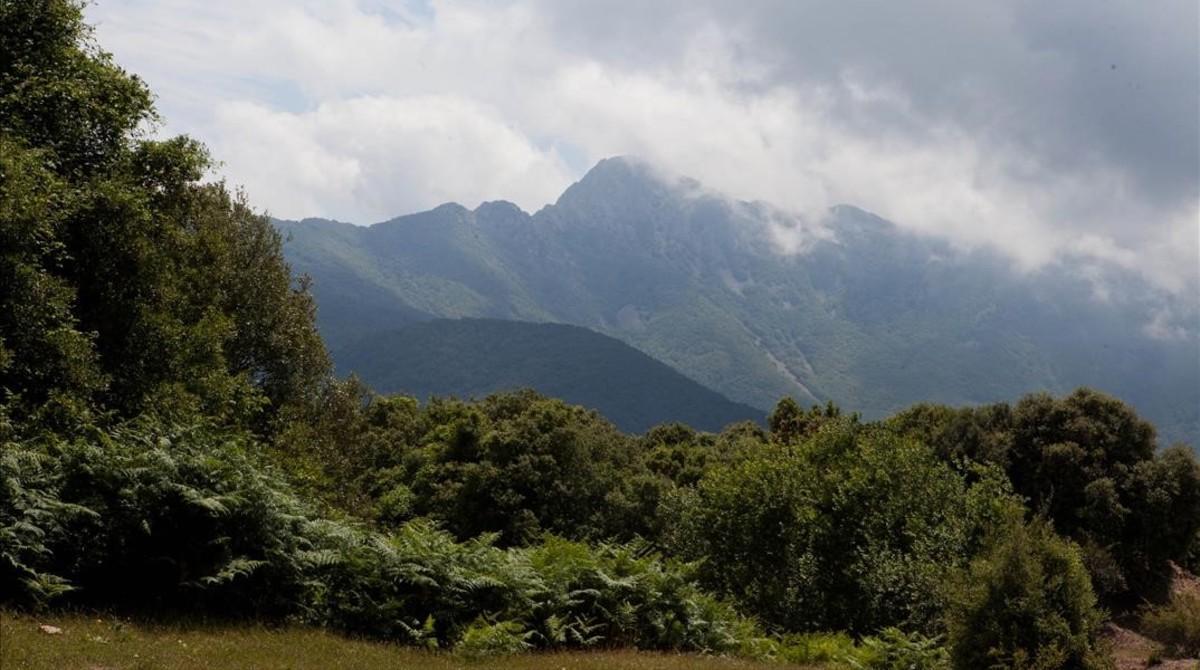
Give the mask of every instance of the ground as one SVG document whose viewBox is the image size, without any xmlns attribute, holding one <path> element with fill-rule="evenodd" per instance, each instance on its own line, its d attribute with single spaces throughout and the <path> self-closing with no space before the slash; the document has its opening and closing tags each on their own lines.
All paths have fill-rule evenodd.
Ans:
<svg viewBox="0 0 1200 670">
<path fill-rule="evenodd" d="M 353 640 L 315 629 L 212 626 L 153 626 L 103 617 L 81 615 L 37 617 L 0 611 L 0 667 L 4 670 L 230 670 L 235 669 L 344 670 L 375 668 L 439 670 L 496 668 L 502 670 L 762 670 L 782 668 L 733 659 L 626 651 L 530 654 L 485 661 L 468 661 L 451 655 L 429 653 L 387 644 Z M 58 628 L 58 633 L 42 631 L 42 625 Z"/>
<path fill-rule="evenodd" d="M 1156 657 L 1162 649 L 1161 645 L 1135 632 L 1114 623 L 1105 624 L 1102 637 L 1111 645 L 1115 659 L 1117 670 L 1142 670 L 1150 668 L 1157 670 L 1200 670 L 1200 659 L 1186 659 L 1164 660 L 1153 665 L 1150 664 L 1151 659 L 1158 660 Z M 1170 591 L 1174 594 L 1189 594 L 1200 597 L 1200 578 L 1188 573 L 1172 563 L 1173 574 Z"/>
</svg>

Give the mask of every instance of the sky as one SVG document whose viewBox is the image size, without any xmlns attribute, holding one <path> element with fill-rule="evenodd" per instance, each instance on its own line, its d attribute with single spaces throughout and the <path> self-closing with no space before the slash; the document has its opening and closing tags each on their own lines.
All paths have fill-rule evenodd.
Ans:
<svg viewBox="0 0 1200 670">
<path fill-rule="evenodd" d="M 1200 4 L 1192 0 L 1056 0 L 845 2 L 841 0 L 611 0 L 423 1 L 343 0 L 98 0 L 87 9 L 98 43 L 157 92 L 163 134 L 187 133 L 207 143 L 221 164 L 218 175 L 245 188 L 252 203 L 281 218 L 316 216 L 366 224 L 454 201 L 469 206 L 504 198 L 531 212 L 551 202 L 602 157 L 632 155 L 735 198 L 765 201 L 813 220 L 835 204 L 854 204 L 916 231 L 941 236 L 965 248 L 986 247 L 1004 253 L 1020 268 L 1035 269 L 1065 257 L 1137 273 L 1170 295 L 1200 296 Z"/>
</svg>

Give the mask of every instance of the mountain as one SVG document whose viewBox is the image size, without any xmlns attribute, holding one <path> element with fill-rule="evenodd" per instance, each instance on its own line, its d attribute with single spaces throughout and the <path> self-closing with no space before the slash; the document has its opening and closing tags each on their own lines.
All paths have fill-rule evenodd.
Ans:
<svg viewBox="0 0 1200 670">
<path fill-rule="evenodd" d="M 664 177 L 637 161 L 619 158 L 602 161 L 554 203 L 531 215 L 507 202 L 488 202 L 471 211 L 455 203 L 365 227 L 314 219 L 276 224 L 289 237 L 284 249 L 295 270 L 313 276 L 319 324 L 335 350 L 369 332 L 435 318 L 479 317 L 581 325 L 621 340 L 736 401 L 765 409 L 785 394 L 809 404 L 830 399 L 871 419 L 923 400 L 958 405 L 1009 400 L 1031 391 L 1063 392 L 1085 384 L 1124 398 L 1159 426 L 1165 440 L 1186 439 L 1200 444 L 1200 344 L 1195 327 L 1195 305 L 1155 290 L 1129 271 L 1066 258 L 1033 272 L 1017 271 L 1007 260 L 987 251 L 961 251 L 936 238 L 918 235 L 852 206 L 835 206 L 821 222 L 802 221 L 765 203 L 737 201 L 706 190 L 694 180 Z"/>
<path fill-rule="evenodd" d="M 702 430 L 717 431 L 731 423 L 746 420 L 762 422 L 766 414 L 759 409 L 735 403 L 619 340 L 576 326 L 481 319 L 437 320 L 411 324 L 403 329 L 373 333 L 334 353 L 340 371 L 354 371 L 376 390 L 389 393 L 400 392 L 422 398 L 435 396 L 479 397 L 496 391 L 526 388 L 597 410 L 625 432 L 640 433 L 655 425 L 677 420 Z"/>
</svg>

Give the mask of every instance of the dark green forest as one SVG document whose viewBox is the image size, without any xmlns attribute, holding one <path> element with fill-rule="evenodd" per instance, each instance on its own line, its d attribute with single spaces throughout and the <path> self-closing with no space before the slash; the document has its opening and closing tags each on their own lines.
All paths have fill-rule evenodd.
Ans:
<svg viewBox="0 0 1200 670">
<path fill-rule="evenodd" d="M 659 423 L 680 422 L 702 430 L 715 431 L 738 421 L 764 421 L 766 412 L 733 402 L 620 341 L 577 326 L 482 319 L 441 319 L 411 324 L 399 330 L 386 330 L 357 339 L 333 354 L 339 372 L 357 373 L 371 388 L 382 393 L 403 393 L 424 400 L 431 396 L 480 397 L 499 391 L 527 388 L 599 411 L 622 431 L 641 433 Z"/>
<path fill-rule="evenodd" d="M 691 651 L 864 668 L 1110 668 L 1099 627 L 1111 617 L 1134 622 L 1181 656 L 1197 654 L 1196 603 L 1168 593 L 1174 569 L 1200 570 L 1200 465 L 1187 445 L 1159 449 L 1155 428 L 1121 400 L 1086 388 L 1058 396 L 1039 393 L 969 409 L 924 404 L 869 422 L 851 410 L 781 399 L 763 425 L 739 421 L 709 433 L 673 422 L 630 435 L 596 412 L 530 391 L 505 392 L 474 400 L 377 394 L 356 378 L 337 379 L 318 331 L 309 281 L 290 272 L 278 230 L 237 189 L 206 179 L 214 160 L 196 139 L 158 139 L 152 92 L 93 42 L 79 2 L 0 0 L 0 606 L 23 611 L 76 609 L 261 622 L 295 622 L 405 644 L 485 655 L 537 649 L 612 647 Z"/>
</svg>

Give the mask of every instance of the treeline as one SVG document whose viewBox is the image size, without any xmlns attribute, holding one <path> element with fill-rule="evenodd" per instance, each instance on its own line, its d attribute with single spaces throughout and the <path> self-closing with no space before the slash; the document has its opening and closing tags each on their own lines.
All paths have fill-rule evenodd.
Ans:
<svg viewBox="0 0 1200 670">
<path fill-rule="evenodd" d="M 483 654 L 538 648 L 616 645 L 729 653 L 802 662 L 832 661 L 865 667 L 1106 667 L 1097 629 L 1105 614 L 1140 614 L 1145 602 L 1160 603 L 1145 618 L 1171 633 L 1175 652 L 1196 654 L 1195 604 L 1165 599 L 1172 565 L 1200 569 L 1200 465 L 1185 446 L 1157 450 L 1153 428 L 1118 400 L 1087 390 L 971 409 L 920 406 L 871 424 L 830 406 L 805 410 L 785 398 L 771 414 L 769 428 L 737 423 L 714 435 L 671 424 L 634 436 L 621 433 L 596 413 L 527 391 L 472 401 L 379 397 L 354 380 L 332 379 L 305 281 L 291 277 L 272 226 L 222 183 L 202 181 L 212 163 L 201 145 L 186 138 L 151 140 L 152 95 L 91 41 L 79 2 L 0 0 L 0 604 L 18 608 L 86 607 L 139 613 L 300 621 L 406 643 Z"/>
</svg>

